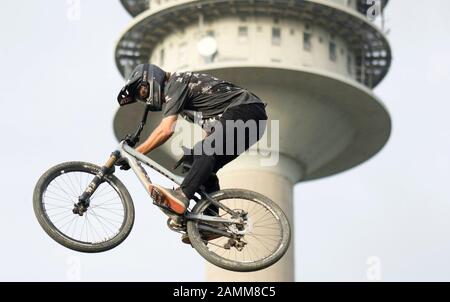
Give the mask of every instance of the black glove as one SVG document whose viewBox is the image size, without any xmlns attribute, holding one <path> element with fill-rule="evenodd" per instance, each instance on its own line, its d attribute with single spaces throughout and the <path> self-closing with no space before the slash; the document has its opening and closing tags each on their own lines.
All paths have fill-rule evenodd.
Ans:
<svg viewBox="0 0 450 302">
<path fill-rule="evenodd" d="M 128 145 L 133 148 L 134 148 L 137 143 L 139 140 L 139 138 L 134 136 L 135 135 L 133 135 L 127 134 L 129 135 L 125 135 L 127 136 L 121 140 L 125 140 Z"/>
<path fill-rule="evenodd" d="M 130 169 L 131 168 L 126 159 L 124 158 L 122 158 L 118 160 L 115 164 L 116 166 L 120 166 L 120 169 L 126 171 Z"/>
</svg>

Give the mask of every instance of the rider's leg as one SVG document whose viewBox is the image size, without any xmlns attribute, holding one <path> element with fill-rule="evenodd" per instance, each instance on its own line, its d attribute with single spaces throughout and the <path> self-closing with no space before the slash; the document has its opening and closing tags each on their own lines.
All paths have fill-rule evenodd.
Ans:
<svg viewBox="0 0 450 302">
<path fill-rule="evenodd" d="M 227 112 L 225 112 L 219 121 L 221 125 L 227 131 L 223 131 L 224 135 L 221 142 L 224 150 L 226 150 L 226 145 L 227 141 L 226 138 L 233 137 L 234 151 L 232 154 L 228 154 L 224 151 L 223 155 L 217 154 L 215 158 L 216 158 L 214 173 L 204 185 L 207 193 L 211 193 L 220 190 L 219 181 L 216 174 L 221 168 L 235 159 L 242 153 L 242 148 L 239 148 L 237 140 L 239 136 L 238 131 L 241 131 L 236 128 L 230 129 L 226 128 L 226 121 L 230 121 L 241 120 L 245 122 L 249 120 L 254 120 L 258 122 L 257 133 L 256 135 L 250 135 L 248 127 L 244 133 L 244 150 L 247 150 L 262 137 L 265 129 L 265 123 L 260 128 L 259 121 L 267 120 L 267 116 L 265 113 L 264 107 L 251 105 L 252 106 L 239 106 L 234 108 L 230 108 Z M 210 215 L 214 213 L 218 213 L 218 209 L 216 206 L 212 205 L 207 208 L 206 213 Z"/>
<path fill-rule="evenodd" d="M 223 131 L 214 131 L 214 133 L 196 144 L 194 148 L 194 160 L 191 168 L 181 185 L 181 189 L 187 198 L 192 198 L 199 187 L 207 182 L 213 172 L 216 172 L 224 166 L 236 158 L 244 151 L 259 140 L 264 130 L 259 128 L 259 121 L 268 120 L 263 104 L 249 104 L 232 107 L 227 110 L 218 121 Z M 257 135 L 254 134 L 250 135 L 248 127 L 245 129 L 244 142 L 244 146 L 238 146 L 238 138 L 242 133 L 237 132 L 242 130 L 235 127 L 231 128 L 226 126 L 226 121 L 236 121 L 238 120 L 245 122 L 252 120 L 257 121 Z M 234 150 L 231 154 L 227 154 L 227 137 L 233 137 Z M 206 152 L 210 147 L 214 147 L 215 153 Z"/>
<path fill-rule="evenodd" d="M 220 190 L 220 187 L 219 180 L 215 172 L 216 172 L 215 169 L 214 171 L 203 185 L 205 188 L 206 193 L 213 193 Z"/>
<path fill-rule="evenodd" d="M 204 185 L 207 193 L 211 193 L 220 189 L 219 182 L 216 175 L 217 171 L 240 155 L 239 148 L 237 148 L 237 133 L 238 129 L 234 129 L 234 133 L 227 133 L 223 131 L 221 142 L 224 150 L 226 150 L 226 137 L 233 135 L 234 141 L 234 154 L 220 153 L 222 154 L 194 156 L 194 162 L 189 172 L 181 186 L 186 195 L 190 194 L 194 195 L 200 185 Z M 239 120 L 247 121 L 252 119 L 258 122 L 263 120 L 267 120 L 267 116 L 263 107 L 252 108 L 254 106 L 238 106 L 235 108 L 231 108 L 226 112 L 222 116 L 219 120 L 223 128 L 221 129 L 226 129 L 226 121 L 230 120 L 234 121 Z M 245 133 L 245 144 L 244 149 L 246 150 L 260 139 L 264 132 L 264 128 L 260 128 L 258 123 L 256 140 L 251 137 L 247 130 Z M 203 212 L 207 215 L 216 215 L 220 212 L 216 206 L 211 205 Z M 211 238 L 205 234 L 206 241 L 221 237 L 216 234 L 210 234 Z M 182 238 L 183 242 L 189 244 L 190 242 L 189 236 L 186 233 Z M 204 140 L 200 143 L 204 144 Z M 205 171 L 199 171 L 201 169 Z"/>
<path fill-rule="evenodd" d="M 199 187 L 207 181 L 210 177 L 213 172 L 215 167 L 216 161 L 215 155 L 209 155 L 202 153 L 204 154 L 196 155 L 194 153 L 194 160 L 192 166 L 183 181 L 181 185 L 182 190 L 187 197 L 191 199 L 197 191 Z M 203 141 L 202 141 L 197 144 L 203 144 Z"/>
<path fill-rule="evenodd" d="M 205 188 L 205 192 L 209 194 L 216 192 L 220 190 L 220 186 L 218 177 L 217 177 L 216 173 L 212 173 L 208 179 L 203 185 Z M 208 215 L 217 216 L 219 212 L 219 208 L 215 205 L 211 205 L 205 210 L 205 214 Z"/>
</svg>

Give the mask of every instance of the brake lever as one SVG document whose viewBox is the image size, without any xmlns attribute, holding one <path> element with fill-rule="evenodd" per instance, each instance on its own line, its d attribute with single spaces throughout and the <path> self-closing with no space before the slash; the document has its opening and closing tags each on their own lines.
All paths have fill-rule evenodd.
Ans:
<svg viewBox="0 0 450 302">
<path fill-rule="evenodd" d="M 127 134 L 123 140 L 131 147 L 134 148 L 136 144 L 139 140 L 139 138 L 137 138 L 133 135 Z"/>
</svg>

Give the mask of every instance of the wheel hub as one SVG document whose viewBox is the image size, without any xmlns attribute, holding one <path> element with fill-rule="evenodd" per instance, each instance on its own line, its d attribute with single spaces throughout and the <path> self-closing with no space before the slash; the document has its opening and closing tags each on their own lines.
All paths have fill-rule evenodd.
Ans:
<svg viewBox="0 0 450 302">
<path fill-rule="evenodd" d="M 253 225 L 250 218 L 249 219 L 248 215 L 249 214 L 244 211 L 239 211 L 239 217 L 241 221 L 241 223 L 237 224 L 233 224 L 229 226 L 229 230 L 233 233 L 237 235 L 243 236 L 249 233 L 251 233 L 253 226 Z"/>
<path fill-rule="evenodd" d="M 78 202 L 80 203 L 74 204 L 74 207 L 72 211 L 75 214 L 81 216 L 83 216 L 86 211 L 87 213 L 88 207 L 84 202 Z"/>
</svg>

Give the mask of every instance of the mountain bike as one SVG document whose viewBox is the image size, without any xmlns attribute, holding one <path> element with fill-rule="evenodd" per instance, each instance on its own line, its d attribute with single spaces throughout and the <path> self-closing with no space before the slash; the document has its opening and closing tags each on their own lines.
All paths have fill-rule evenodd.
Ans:
<svg viewBox="0 0 450 302">
<path fill-rule="evenodd" d="M 244 189 L 226 189 L 209 194 L 201 187 L 192 201 L 195 205 L 191 207 L 182 216 L 174 212 L 164 203 L 164 197 L 153 184 L 142 164 L 158 172 L 179 186 L 183 179 L 144 155 L 134 150 L 147 119 L 147 109 L 138 129 L 133 135 L 127 135 L 102 167 L 86 162 L 66 162 L 52 167 L 41 176 L 36 185 L 33 197 L 33 207 L 38 221 L 46 233 L 59 244 L 76 251 L 90 253 L 104 252 L 117 246 L 125 240 L 130 233 L 133 226 L 135 215 L 133 201 L 126 187 L 114 174 L 116 164 L 126 162 L 148 192 L 154 204 L 168 216 L 168 225 L 171 230 L 188 235 L 192 247 L 204 258 L 211 263 L 224 269 L 242 272 L 257 271 L 268 267 L 277 262 L 286 252 L 289 246 L 291 233 L 289 223 L 286 216 L 278 205 L 264 195 Z M 180 162 L 189 170 L 189 161 Z M 208 234 L 214 235 L 212 241 L 206 238 Z M 211 208 L 219 210 L 214 212 Z"/>
</svg>

